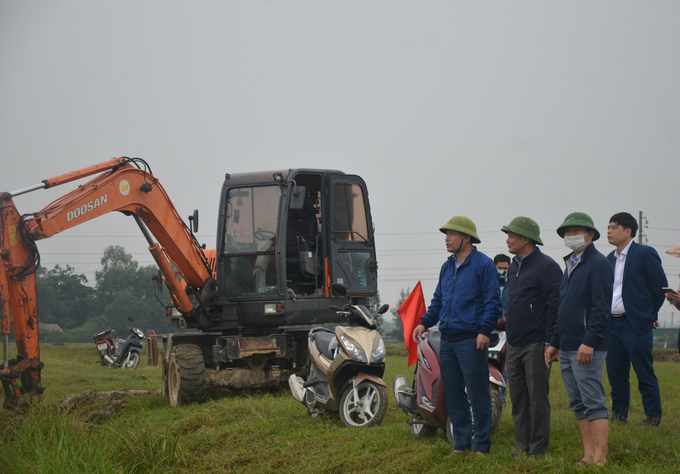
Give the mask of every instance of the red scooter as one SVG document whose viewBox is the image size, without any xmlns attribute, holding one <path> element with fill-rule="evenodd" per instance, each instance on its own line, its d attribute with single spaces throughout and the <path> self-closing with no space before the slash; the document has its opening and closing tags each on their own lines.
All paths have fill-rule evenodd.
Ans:
<svg viewBox="0 0 680 474">
<path fill-rule="evenodd" d="M 454 444 L 453 428 L 448 415 L 440 376 L 439 353 L 441 338 L 441 334 L 438 329 L 431 329 L 423 335 L 423 339 L 418 345 L 418 359 L 413 382 L 409 387 L 407 379 L 401 375 L 396 376 L 393 383 L 393 390 L 397 404 L 409 417 L 410 433 L 417 437 L 433 437 L 439 428 L 444 430 L 450 443 Z M 492 406 L 492 420 L 491 435 L 495 432 L 500 421 L 503 407 L 503 402 L 500 388 L 506 386 L 502 373 L 505 367 L 506 339 L 505 331 L 494 330 L 491 335 L 488 353 L 489 375 L 489 384 Z"/>
</svg>

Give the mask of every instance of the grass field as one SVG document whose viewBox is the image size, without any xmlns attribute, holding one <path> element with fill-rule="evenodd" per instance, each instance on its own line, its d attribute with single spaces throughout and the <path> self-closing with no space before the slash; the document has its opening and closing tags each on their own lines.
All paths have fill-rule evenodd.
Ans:
<svg viewBox="0 0 680 474">
<path fill-rule="evenodd" d="M 288 392 L 233 392 L 211 393 L 206 404 L 172 408 L 157 391 L 161 382 L 160 368 L 147 368 L 144 360 L 137 371 L 110 370 L 95 364 L 96 354 L 92 344 L 58 346 L 42 345 L 43 383 L 47 388 L 43 400 L 25 413 L 0 412 L 0 473 L 121 473 L 318 472 L 342 473 L 363 472 L 582 472 L 574 466 L 582 452 L 577 426 L 568 404 L 557 366 L 553 369 L 551 382 L 552 438 L 549 454 L 541 458 L 513 457 L 514 429 L 508 402 L 498 430 L 492 438 L 492 455 L 483 459 L 445 458 L 451 449 L 442 431 L 430 439 L 417 439 L 410 436 L 405 414 L 398 409 L 391 395 L 388 413 L 381 426 L 368 429 L 344 428 L 337 416 L 310 417 Z M 643 427 L 644 418 L 639 393 L 633 392 L 630 419 L 627 425 L 611 424 L 608 472 L 680 473 L 680 398 L 675 391 L 680 385 L 680 363 L 658 361 L 655 366 L 661 384 L 664 418 L 659 429 Z M 124 389 L 150 390 L 150 394 L 131 397 L 124 408 L 101 423 L 87 423 L 82 412 L 61 413 L 56 407 L 60 397 L 89 390 L 104 391 Z M 395 374 L 411 376 L 412 370 L 406 371 L 406 353 L 402 346 L 388 346 L 386 382 L 390 388 Z"/>
</svg>

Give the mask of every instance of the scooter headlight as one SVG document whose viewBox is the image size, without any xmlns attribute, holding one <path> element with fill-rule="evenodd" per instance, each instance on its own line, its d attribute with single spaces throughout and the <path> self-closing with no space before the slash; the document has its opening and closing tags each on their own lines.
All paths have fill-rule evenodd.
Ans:
<svg viewBox="0 0 680 474">
<path fill-rule="evenodd" d="M 382 339 L 380 339 L 378 347 L 374 350 L 372 351 L 371 356 L 371 363 L 379 363 L 383 361 L 385 356 L 385 347 Z"/>
<path fill-rule="evenodd" d="M 367 358 L 365 352 L 357 347 L 343 335 L 341 335 L 340 338 L 346 350 L 350 355 L 354 361 L 362 363 L 368 363 Z"/>
<path fill-rule="evenodd" d="M 140 329 L 136 328 L 133 328 L 133 331 L 135 335 L 141 339 L 145 338 L 143 333 Z"/>
</svg>

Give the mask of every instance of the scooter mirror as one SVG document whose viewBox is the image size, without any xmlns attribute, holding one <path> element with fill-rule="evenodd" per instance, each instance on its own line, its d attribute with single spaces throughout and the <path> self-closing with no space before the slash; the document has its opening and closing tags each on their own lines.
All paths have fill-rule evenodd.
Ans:
<svg viewBox="0 0 680 474">
<path fill-rule="evenodd" d="M 339 283 L 336 282 L 331 285 L 331 288 L 333 295 L 338 296 L 346 296 L 347 294 L 347 289 L 343 284 Z"/>
<path fill-rule="evenodd" d="M 127 319 L 131 322 L 133 322 L 133 318 L 130 316 L 129 315 Z"/>
<path fill-rule="evenodd" d="M 385 304 L 381 306 L 378 311 L 379 314 L 383 314 L 387 312 L 389 308 L 389 304 Z"/>
</svg>

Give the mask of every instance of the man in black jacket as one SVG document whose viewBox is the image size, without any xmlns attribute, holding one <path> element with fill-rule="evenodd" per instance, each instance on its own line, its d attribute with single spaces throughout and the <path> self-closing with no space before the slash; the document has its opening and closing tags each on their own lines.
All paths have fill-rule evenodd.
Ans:
<svg viewBox="0 0 680 474">
<path fill-rule="evenodd" d="M 512 413 L 516 428 L 515 453 L 533 456 L 546 454 L 550 441 L 550 419 L 549 386 L 550 370 L 544 362 L 544 351 L 552 336 L 557 318 L 560 282 L 563 274 L 558 264 L 551 258 L 541 252 L 537 245 L 543 245 L 538 224 L 530 218 L 519 216 L 501 229 L 507 236 L 506 242 L 509 252 L 515 255 L 508 271 L 509 296 L 506 305 L 507 362 L 508 382 L 512 404 Z"/>
</svg>

